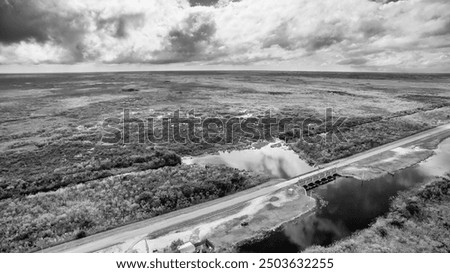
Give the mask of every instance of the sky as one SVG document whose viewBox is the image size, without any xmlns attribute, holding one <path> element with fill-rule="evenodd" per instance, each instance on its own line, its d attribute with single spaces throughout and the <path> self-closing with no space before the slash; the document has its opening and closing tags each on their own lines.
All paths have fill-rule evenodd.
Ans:
<svg viewBox="0 0 450 273">
<path fill-rule="evenodd" d="M 450 72 L 450 0 L 444 0 L 0 0 L 0 73 L 67 72 L 150 70 L 271 70 L 321 71 L 427 72 Z"/>
</svg>

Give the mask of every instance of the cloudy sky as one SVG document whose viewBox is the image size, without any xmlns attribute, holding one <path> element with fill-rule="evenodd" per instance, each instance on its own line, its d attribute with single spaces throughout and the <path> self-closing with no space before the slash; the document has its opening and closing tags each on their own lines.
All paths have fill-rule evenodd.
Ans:
<svg viewBox="0 0 450 273">
<path fill-rule="evenodd" d="M 0 72 L 129 70 L 248 69 L 353 71 L 450 72 L 450 0 L 116 0 L 0 0 Z"/>
</svg>

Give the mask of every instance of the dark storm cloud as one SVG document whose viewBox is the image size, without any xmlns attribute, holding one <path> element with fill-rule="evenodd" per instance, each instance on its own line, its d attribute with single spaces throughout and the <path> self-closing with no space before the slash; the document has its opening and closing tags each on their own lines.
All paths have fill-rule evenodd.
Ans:
<svg viewBox="0 0 450 273">
<path fill-rule="evenodd" d="M 60 11 L 61 6 L 52 5 L 53 1 L 4 0 L 0 0 L 0 44 L 7 45 L 23 42 L 34 42 L 40 44 L 50 42 L 65 49 L 67 53 L 64 59 L 55 62 L 66 63 L 73 63 L 96 59 L 99 55 L 83 42 L 91 27 L 90 22 L 95 22 L 96 31 L 108 33 L 111 37 L 122 39 L 127 38 L 129 29 L 138 27 L 145 22 L 145 15 L 142 13 L 111 14 L 106 17 L 99 12 L 86 13 L 82 11 L 72 10 L 68 12 Z"/>
<path fill-rule="evenodd" d="M 97 19 L 97 29 L 106 29 L 110 30 L 113 37 L 120 38 L 126 38 L 130 29 L 137 28 L 141 26 L 145 23 L 145 15 L 142 13 L 137 13 L 133 14 L 124 14 L 104 19 Z"/>
<path fill-rule="evenodd" d="M 322 0 L 260 0 L 256 1 L 210 0 L 127 0 L 0 0 L 0 64 L 74 63 L 89 62 L 115 64 L 127 63 L 164 64 L 172 63 L 223 64 L 263 65 L 282 62 L 303 63 L 308 67 L 321 67 L 325 65 L 344 65 L 359 66 L 379 65 L 392 67 L 409 65 L 413 67 L 423 64 L 430 66 L 435 63 L 447 65 L 450 25 L 449 0 Z"/>
<path fill-rule="evenodd" d="M 193 6 L 212 6 L 218 3 L 220 1 L 218 0 L 189 0 L 190 5 Z"/>
<path fill-rule="evenodd" d="M 62 15 L 52 11 L 47 10 L 41 5 L 39 1 L 15 0 L 0 0 L 0 42 L 4 44 L 9 44 L 33 39 L 38 42 L 45 42 L 49 40 L 54 40 L 64 45 L 71 43 L 84 32 L 82 18 L 82 14 L 66 14 Z"/>
<path fill-rule="evenodd" d="M 63 63 L 81 61 L 83 58 L 83 46 L 78 42 L 85 32 L 84 28 L 83 17 L 79 14 L 64 14 L 64 16 L 52 11 L 46 10 L 39 1 L 15 0 L 0 0 L 0 43 L 8 45 L 24 41 L 35 41 L 39 43 L 44 43 L 50 40 L 60 45 L 68 50 L 71 54 L 61 61 Z"/>
<path fill-rule="evenodd" d="M 293 50 L 295 49 L 295 45 L 297 42 L 290 38 L 289 35 L 290 31 L 289 30 L 289 22 L 283 22 L 270 33 L 262 42 L 262 48 L 269 48 L 275 45 L 287 50 Z"/>
<path fill-rule="evenodd" d="M 221 1 L 219 0 L 189 0 L 189 4 L 192 6 L 213 6 L 219 3 Z M 231 2 L 238 2 L 242 0 L 240 0 L 231 0 Z"/>
<path fill-rule="evenodd" d="M 216 24 L 213 18 L 207 14 L 201 13 L 191 13 L 188 17 L 184 19 L 180 25 L 171 29 L 165 38 L 165 45 L 163 49 L 155 53 L 156 58 L 154 63 L 173 63 L 204 60 L 211 59 L 219 54 L 217 48 L 221 46 L 214 38 L 216 31 Z"/>
<path fill-rule="evenodd" d="M 344 40 L 344 36 L 336 34 L 332 34 L 334 35 L 321 35 L 310 37 L 310 38 L 307 42 L 305 48 L 310 51 L 314 51 L 328 47 L 329 47 Z"/>
<path fill-rule="evenodd" d="M 380 3 L 387 4 L 393 2 L 406 1 L 404 0 L 368 0 L 370 1 Z"/>
<path fill-rule="evenodd" d="M 14 1 L 0 0 L 0 42 L 5 43 L 12 43 L 30 39 L 34 39 L 40 42 L 45 41 L 49 39 L 49 29 L 53 20 L 55 20 L 54 16 L 38 9 L 35 1 Z"/>
<path fill-rule="evenodd" d="M 306 37 L 302 43 L 304 48 L 309 51 L 314 51 L 326 48 L 343 41 L 346 39 L 346 33 L 343 28 L 339 24 L 339 22 L 333 22 L 335 23 L 321 24 L 318 28 L 318 32 Z"/>
<path fill-rule="evenodd" d="M 51 1 L 0 0 L 0 43 L 5 45 L 18 43 L 23 41 L 43 44 L 49 41 L 64 48 L 69 54 L 62 63 L 72 63 L 95 60 L 101 57 L 101 49 L 89 48 L 84 39 L 92 27 L 89 22 L 94 22 L 97 33 L 102 33 L 117 39 L 127 39 L 130 30 L 137 29 L 146 23 L 145 13 L 139 13 L 111 14 L 107 16 L 99 12 L 83 13 L 81 11 L 59 12 L 57 8 L 53 10 L 49 10 L 44 7 L 51 7 Z M 190 14 L 180 23 L 167 30 L 163 43 L 164 47 L 154 52 L 153 59 L 144 59 L 133 51 L 121 52 L 113 60 L 104 62 L 113 63 L 172 63 L 210 59 L 212 55 L 217 55 L 217 52 L 207 52 L 208 48 L 216 42 L 212 39 L 216 31 L 216 26 L 213 18 L 210 15 L 200 12 Z M 213 0 L 205 1 L 191 1 L 191 4 L 200 5 L 215 5 L 218 1 Z"/>
</svg>

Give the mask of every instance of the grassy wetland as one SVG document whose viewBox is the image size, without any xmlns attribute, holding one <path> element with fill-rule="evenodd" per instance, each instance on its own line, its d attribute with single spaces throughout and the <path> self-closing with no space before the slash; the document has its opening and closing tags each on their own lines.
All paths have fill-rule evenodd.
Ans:
<svg viewBox="0 0 450 273">
<path fill-rule="evenodd" d="M 182 156 L 193 156 L 246 148 L 258 141 L 284 140 L 299 157 L 312 165 L 325 164 L 399 139 L 450 122 L 449 75 L 258 72 L 160 72 L 156 73 L 53 74 L 45 75 L 0 75 L 0 225 L 0 252 L 25 252 L 39 249 L 82 237 L 231 194 L 266 182 L 273 178 L 264 173 L 241 170 L 225 166 L 182 165 Z M 234 132 L 217 141 L 173 141 L 153 143 L 147 140 L 146 130 L 140 130 L 139 120 L 155 119 L 155 132 L 162 132 L 164 119 L 172 117 L 176 110 L 183 114 L 190 113 L 200 120 L 214 118 L 224 122 L 212 129 L 217 135 L 230 130 Z M 274 119 L 289 119 L 291 125 L 324 120 L 327 109 L 331 109 L 333 116 L 346 118 L 339 128 L 344 140 L 325 141 L 329 132 L 326 122 L 314 122 L 317 126 L 313 129 L 271 126 L 269 135 L 262 124 L 257 123 L 252 130 L 241 130 L 240 124 L 267 116 L 268 110 Z M 102 141 L 105 132 L 118 136 L 126 110 L 130 119 L 130 134 L 127 142 L 110 143 Z M 203 127 L 195 127 L 192 132 L 182 125 L 181 132 L 190 138 L 205 139 Z M 440 189 L 443 181 L 427 189 L 432 191 L 431 198 L 440 198 L 446 202 L 446 196 L 434 194 L 436 187 Z M 408 197 L 400 197 L 396 204 L 409 201 Z M 130 85 L 137 86 L 131 92 L 123 87 Z M 425 206 L 423 213 L 434 213 Z"/>
</svg>

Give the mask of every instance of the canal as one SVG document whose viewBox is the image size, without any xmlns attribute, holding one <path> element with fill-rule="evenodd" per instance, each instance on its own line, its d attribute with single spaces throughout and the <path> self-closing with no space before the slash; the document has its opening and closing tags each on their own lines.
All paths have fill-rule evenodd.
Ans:
<svg viewBox="0 0 450 273">
<path fill-rule="evenodd" d="M 313 245 L 327 246 L 352 234 L 357 231 L 368 227 L 374 222 L 376 218 L 388 212 L 391 200 L 399 193 L 424 182 L 429 178 L 435 176 L 442 176 L 449 172 L 450 152 L 450 139 L 446 139 L 437 148 L 434 155 L 425 161 L 415 166 L 397 172 L 393 175 L 387 175 L 368 181 L 363 181 L 351 178 L 339 178 L 333 182 L 315 189 L 311 192 L 318 200 L 318 207 L 315 213 L 304 217 L 293 222 L 285 224 L 282 229 L 275 231 L 259 241 L 254 241 L 240 246 L 238 252 L 281 253 L 299 252 Z"/>
</svg>

